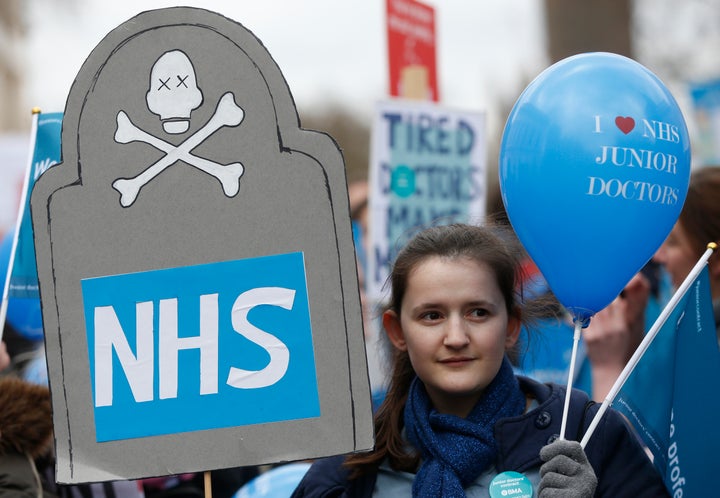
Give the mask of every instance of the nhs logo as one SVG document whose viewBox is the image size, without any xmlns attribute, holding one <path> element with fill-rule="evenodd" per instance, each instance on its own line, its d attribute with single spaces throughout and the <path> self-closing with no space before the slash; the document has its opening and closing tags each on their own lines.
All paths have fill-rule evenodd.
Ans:
<svg viewBox="0 0 720 498">
<path fill-rule="evenodd" d="M 93 396 L 96 438 L 99 442 L 316 417 L 320 415 L 304 257 L 297 253 L 86 279 L 81 281 Z"/>
</svg>

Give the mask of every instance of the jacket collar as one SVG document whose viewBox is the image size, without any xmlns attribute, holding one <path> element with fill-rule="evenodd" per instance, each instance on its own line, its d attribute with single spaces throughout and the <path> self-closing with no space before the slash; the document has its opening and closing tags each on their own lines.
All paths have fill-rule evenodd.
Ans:
<svg viewBox="0 0 720 498">
<path fill-rule="evenodd" d="M 495 433 L 498 449 L 497 472 L 510 471 L 522 472 L 528 469 L 540 466 L 542 462 L 539 456 L 540 449 L 559 437 L 562 421 L 565 388 L 554 384 L 543 384 L 528 378 L 519 376 L 520 386 L 527 398 L 537 401 L 537 406 L 520 416 L 500 420 L 495 427 Z M 579 440 L 582 436 L 586 407 L 590 399 L 585 393 L 575 390 L 571 398 L 566 428 L 566 438 Z"/>
</svg>

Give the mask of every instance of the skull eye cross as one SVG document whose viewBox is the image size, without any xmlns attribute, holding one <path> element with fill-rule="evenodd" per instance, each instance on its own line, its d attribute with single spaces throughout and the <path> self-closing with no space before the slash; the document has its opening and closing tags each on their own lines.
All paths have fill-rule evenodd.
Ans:
<svg viewBox="0 0 720 498">
<path fill-rule="evenodd" d="M 220 182 L 226 196 L 232 197 L 238 193 L 240 178 L 244 172 L 244 166 L 238 162 L 225 165 L 191 154 L 194 149 L 221 128 L 238 126 L 244 118 L 244 111 L 235 102 L 233 92 L 227 92 L 219 99 L 215 111 L 206 124 L 180 144 L 176 146 L 137 127 L 123 110 L 119 111 L 116 117 L 117 127 L 114 137 L 116 142 L 123 144 L 138 141 L 148 144 L 165 153 L 163 157 L 132 178 L 118 178 L 111 185 L 121 194 L 120 202 L 123 207 L 128 207 L 134 203 L 141 188 L 167 168 L 180 160 L 214 177 Z M 149 111 L 160 117 L 165 132 L 172 134 L 183 133 L 188 130 L 191 112 L 202 104 L 203 96 L 196 83 L 194 68 L 189 58 L 180 50 L 174 50 L 165 53 L 158 59 L 151 70 L 150 88 L 145 96 Z"/>
</svg>

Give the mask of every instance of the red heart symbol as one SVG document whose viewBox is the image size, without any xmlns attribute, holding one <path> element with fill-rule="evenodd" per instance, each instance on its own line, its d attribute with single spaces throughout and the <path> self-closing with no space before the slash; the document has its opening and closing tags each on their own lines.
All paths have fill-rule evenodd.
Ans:
<svg viewBox="0 0 720 498">
<path fill-rule="evenodd" d="M 631 117 L 626 117 L 618 116 L 615 120 L 615 125 L 625 134 L 627 134 L 634 129 L 635 125 L 635 120 Z"/>
</svg>

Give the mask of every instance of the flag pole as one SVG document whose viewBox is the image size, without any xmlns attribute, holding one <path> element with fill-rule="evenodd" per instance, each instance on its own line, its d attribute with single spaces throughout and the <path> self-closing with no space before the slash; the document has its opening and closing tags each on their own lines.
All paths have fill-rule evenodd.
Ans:
<svg viewBox="0 0 720 498">
<path fill-rule="evenodd" d="M 0 306 L 0 339 L 2 338 L 9 304 L 9 290 L 11 279 L 12 270 L 14 263 L 21 223 L 23 218 L 31 172 L 33 166 L 34 152 L 36 141 L 39 116 L 42 112 L 37 106 L 32 109 L 32 118 L 29 155 L 23 182 L 21 196 L 14 228 L 14 233 L 7 269 Z"/>
<path fill-rule="evenodd" d="M 645 336 L 611 388 L 588 428 L 581 442 L 581 445 L 584 449 L 603 415 L 607 410 L 631 373 L 655 337 L 699 274 L 703 269 L 717 247 L 716 243 L 712 242 L 707 245 L 707 249 L 684 280 L 660 314 L 649 331 Z"/>
</svg>

